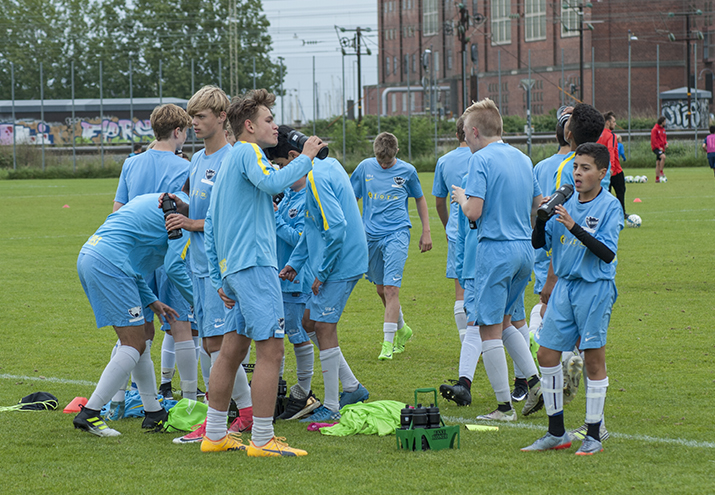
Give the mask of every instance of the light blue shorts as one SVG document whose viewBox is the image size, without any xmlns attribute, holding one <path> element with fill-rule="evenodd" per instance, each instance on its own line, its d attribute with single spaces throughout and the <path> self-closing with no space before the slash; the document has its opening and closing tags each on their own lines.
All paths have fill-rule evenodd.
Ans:
<svg viewBox="0 0 715 495">
<path fill-rule="evenodd" d="M 262 341 L 272 338 L 284 338 L 285 328 L 282 294 L 279 281 L 277 269 L 273 267 L 255 266 L 227 275 L 223 280 L 223 289 L 227 296 L 237 301 L 234 307 L 234 325 L 240 335 L 243 335 L 255 341 Z"/>
<path fill-rule="evenodd" d="M 181 294 L 177 287 L 167 276 L 164 266 L 163 265 L 146 278 L 147 284 L 161 302 L 166 304 L 179 313 L 178 321 L 191 321 L 193 318 L 193 307 Z M 146 321 L 153 322 L 153 314 L 150 310 L 146 309 L 144 314 L 147 315 Z M 169 322 L 163 322 L 161 328 L 162 332 L 170 329 Z"/>
<path fill-rule="evenodd" d="M 524 320 L 526 317 L 524 302 L 525 291 L 522 291 L 521 297 L 518 299 L 515 307 L 511 314 L 511 321 L 517 321 Z M 528 280 L 527 283 L 528 285 Z"/>
<path fill-rule="evenodd" d="M 474 288 L 475 288 L 475 279 L 463 279 L 464 285 L 464 308 L 466 312 L 467 322 L 475 322 L 477 318 L 476 311 L 476 304 Z"/>
<path fill-rule="evenodd" d="M 502 323 L 505 315 L 513 315 L 517 308 L 520 300 L 523 308 L 523 295 L 533 267 L 534 250 L 529 241 L 499 241 L 483 240 L 478 243 L 476 258 L 476 273 L 480 275 L 475 280 L 475 291 L 477 322 L 478 326 L 498 324 Z"/>
<path fill-rule="evenodd" d="M 448 252 L 446 270 L 446 278 L 453 279 L 459 278 L 456 272 L 456 241 L 448 240 Z"/>
<path fill-rule="evenodd" d="M 306 303 L 310 297 L 310 294 L 296 293 L 291 293 L 283 292 L 283 305 L 285 317 L 285 333 L 291 344 L 301 344 L 310 340 L 302 325 L 302 320 L 306 307 Z"/>
<path fill-rule="evenodd" d="M 194 313 L 197 325 L 197 329 L 201 338 L 208 337 L 223 336 L 226 331 L 226 315 L 227 309 L 211 282 L 210 277 L 197 277 L 193 276 Z"/>
<path fill-rule="evenodd" d="M 378 237 L 373 237 L 367 235 L 368 248 L 369 252 L 369 264 L 367 274 L 368 281 L 369 280 L 377 285 L 387 285 L 399 287 L 401 286 L 405 263 L 407 259 L 410 239 L 410 233 L 409 229 L 402 229 L 386 236 Z"/>
<path fill-rule="evenodd" d="M 348 299 L 357 282 L 361 277 L 356 278 L 332 281 L 327 281 L 321 285 L 318 295 L 312 295 L 306 306 L 310 313 L 310 319 L 317 322 L 336 323 L 339 321 Z"/>
<path fill-rule="evenodd" d="M 100 255 L 92 252 L 81 251 L 78 258 L 77 265 L 78 274 L 84 291 L 88 298 L 95 316 L 97 328 L 108 326 L 126 327 L 131 326 L 142 326 L 144 322 L 143 306 L 137 284 L 136 279 L 127 275 Z"/>
<path fill-rule="evenodd" d="M 572 350 L 580 338 L 579 349 L 597 349 L 606 346 L 608 326 L 610 322 L 612 307 L 617 297 L 617 291 L 613 280 L 605 280 L 594 282 L 587 282 L 581 279 L 577 280 L 558 279 L 550 298 L 544 318 L 542 328 L 536 332 L 535 339 L 540 345 L 550 349 L 563 352 Z"/>
</svg>

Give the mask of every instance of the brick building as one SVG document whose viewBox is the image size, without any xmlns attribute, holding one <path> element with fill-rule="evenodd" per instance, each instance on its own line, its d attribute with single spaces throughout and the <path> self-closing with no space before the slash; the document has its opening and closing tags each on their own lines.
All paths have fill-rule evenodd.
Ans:
<svg viewBox="0 0 715 495">
<path fill-rule="evenodd" d="M 659 108 L 659 92 L 686 87 L 686 37 L 691 38 L 691 87 L 696 76 L 698 88 L 712 91 L 715 33 L 713 22 L 713 1 L 598 0 L 587 3 L 577 0 L 473 0 L 464 2 L 471 18 L 465 68 L 469 101 L 489 96 L 500 105 L 503 114 L 525 115 L 527 104 L 522 81 L 528 79 L 530 57 L 532 88 L 532 115 L 539 115 L 575 99 L 595 104 L 601 111 L 612 110 L 620 116 L 626 117 L 628 99 L 628 50 L 630 29 L 632 94 L 631 106 L 633 115 L 655 116 Z M 461 43 L 458 38 L 459 6 L 454 0 L 378 0 L 379 54 L 381 61 L 377 85 L 364 87 L 365 113 L 376 114 L 380 100 L 383 115 L 406 114 L 409 101 L 415 114 L 429 112 L 429 97 L 422 87 L 434 75 L 437 96 L 436 109 L 445 116 L 459 115 L 463 109 L 462 60 Z M 430 49 L 435 71 L 425 70 L 421 62 L 423 51 Z M 481 15 L 481 22 L 475 22 L 474 13 Z M 408 99 L 408 77 L 411 85 Z"/>
</svg>

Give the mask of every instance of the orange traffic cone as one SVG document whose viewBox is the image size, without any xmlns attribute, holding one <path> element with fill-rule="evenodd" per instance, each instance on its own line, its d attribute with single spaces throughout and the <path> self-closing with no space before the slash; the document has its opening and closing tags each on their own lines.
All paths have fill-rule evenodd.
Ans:
<svg viewBox="0 0 715 495">
<path fill-rule="evenodd" d="M 85 406 L 88 401 L 88 399 L 84 397 L 75 397 L 63 410 L 64 413 L 77 413 L 81 411 L 80 406 Z"/>
</svg>

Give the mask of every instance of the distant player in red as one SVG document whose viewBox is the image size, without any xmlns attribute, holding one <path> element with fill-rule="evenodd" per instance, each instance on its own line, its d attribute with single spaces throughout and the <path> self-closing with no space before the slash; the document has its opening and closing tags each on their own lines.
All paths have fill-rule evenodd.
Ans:
<svg viewBox="0 0 715 495">
<path fill-rule="evenodd" d="M 651 131 L 651 146 L 652 150 L 656 156 L 656 173 L 655 182 L 657 183 L 661 182 L 661 177 L 663 182 L 667 182 L 667 179 L 664 175 L 665 150 L 668 146 L 665 129 L 665 117 L 661 116 Z"/>
<path fill-rule="evenodd" d="M 711 125 L 709 129 L 710 133 L 706 138 L 702 146 L 703 151 L 707 152 L 707 157 L 710 168 L 715 172 L 715 126 Z"/>
<path fill-rule="evenodd" d="M 616 124 L 616 118 L 614 113 L 609 111 L 603 114 L 605 122 L 605 127 L 597 143 L 607 147 L 609 152 L 610 158 L 611 176 L 609 190 L 613 190 L 621 205 L 624 214 L 624 218 L 627 217 L 625 210 L 625 192 L 626 190 L 624 172 L 620 164 L 618 146 L 618 139 L 614 132 Z"/>
</svg>

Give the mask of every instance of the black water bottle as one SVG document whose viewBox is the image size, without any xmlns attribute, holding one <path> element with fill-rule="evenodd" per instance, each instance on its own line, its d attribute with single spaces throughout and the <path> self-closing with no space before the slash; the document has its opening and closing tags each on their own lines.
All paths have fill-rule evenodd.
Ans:
<svg viewBox="0 0 715 495">
<path fill-rule="evenodd" d="M 418 404 L 416 408 L 413 411 L 413 418 L 412 416 L 413 424 L 413 429 L 422 428 L 428 428 L 428 421 L 427 410 L 421 405 L 423 404 Z"/>
<path fill-rule="evenodd" d="M 405 408 L 401 409 L 400 416 L 400 428 L 404 430 L 409 429 L 412 421 L 413 413 L 414 409 L 410 406 L 406 404 Z"/>
<path fill-rule="evenodd" d="M 429 428 L 441 428 L 441 420 L 440 411 L 438 407 L 433 404 L 431 404 L 429 408 L 426 409 L 427 414 L 428 418 L 428 422 Z"/>
<path fill-rule="evenodd" d="M 162 198 L 162 208 L 164 216 L 165 221 L 169 215 L 176 214 L 177 212 L 176 202 L 169 197 L 168 193 L 165 193 Z M 175 229 L 168 232 L 168 238 L 171 240 L 181 238 L 183 234 L 181 229 Z"/>
<path fill-rule="evenodd" d="M 552 217 L 555 213 L 555 207 L 563 204 L 570 198 L 573 193 L 574 189 L 571 184 L 564 184 L 557 190 L 554 193 L 549 200 L 537 209 L 537 215 L 539 219 L 545 221 Z"/>
</svg>

